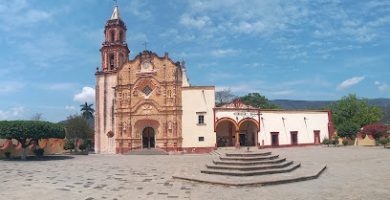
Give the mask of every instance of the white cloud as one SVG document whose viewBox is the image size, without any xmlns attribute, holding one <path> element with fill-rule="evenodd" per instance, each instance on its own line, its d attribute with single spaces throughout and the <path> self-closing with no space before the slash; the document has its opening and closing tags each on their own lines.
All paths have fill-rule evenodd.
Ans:
<svg viewBox="0 0 390 200">
<path fill-rule="evenodd" d="M 220 57 L 231 56 L 235 55 L 239 53 L 239 50 L 231 49 L 217 49 L 212 51 L 211 50 L 211 55 L 215 56 L 216 57 Z"/>
<path fill-rule="evenodd" d="M 388 92 L 390 90 L 390 86 L 384 83 L 385 84 L 383 84 L 379 86 L 378 87 L 379 90 L 384 93 L 384 92 Z"/>
<path fill-rule="evenodd" d="M 264 23 L 260 21 L 257 21 L 253 23 L 250 23 L 245 21 L 241 21 L 238 25 L 238 26 L 234 28 L 237 31 L 243 33 L 261 33 L 265 31 L 266 29 L 266 27 Z"/>
<path fill-rule="evenodd" d="M 365 77 L 353 77 L 351 78 L 346 80 L 342 82 L 342 83 L 337 86 L 337 89 L 342 90 L 352 87 L 352 86 L 357 84 L 365 79 Z"/>
<path fill-rule="evenodd" d="M 295 92 L 292 90 L 281 90 L 279 91 L 270 92 L 271 95 L 278 96 L 284 96 L 289 95 Z"/>
<path fill-rule="evenodd" d="M 84 87 L 80 93 L 75 94 L 73 100 L 82 103 L 86 102 L 90 103 L 95 101 L 95 89 L 90 87 L 86 87 L 88 86 Z"/>
<path fill-rule="evenodd" d="M 75 108 L 77 107 L 73 106 L 66 105 L 65 108 L 65 110 L 74 111 L 77 109 Z"/>
<path fill-rule="evenodd" d="M 22 27 L 31 26 L 37 23 L 44 21 L 49 20 L 52 15 L 50 12 L 31 8 L 26 0 L 16 0 L 12 1 L 0 1 L 0 29 L 7 30 L 11 30 L 14 28 L 18 28 Z"/>
<path fill-rule="evenodd" d="M 375 81 L 374 83 L 377 87 L 377 88 L 381 93 L 385 93 L 390 91 L 390 86 L 386 83 L 382 83 L 378 81 Z"/>
<path fill-rule="evenodd" d="M 207 16 L 196 17 L 192 17 L 186 14 L 183 14 L 180 19 L 180 23 L 185 26 L 191 28 L 196 28 L 200 29 L 206 26 L 207 25 L 211 24 L 210 18 Z"/>
<path fill-rule="evenodd" d="M 53 83 L 55 84 L 50 84 L 47 88 L 47 89 L 52 90 L 68 90 L 73 88 L 77 85 L 73 83 Z"/>
<path fill-rule="evenodd" d="M 21 90 L 25 85 L 25 84 L 21 82 L 16 82 L 12 81 L 10 82 L 1 82 L 0 85 L 0 94 L 5 93 L 15 92 Z"/>
<path fill-rule="evenodd" d="M 245 34 L 252 34 L 264 37 L 279 37 L 278 33 L 291 34 L 297 33 L 301 36 L 306 34 L 304 32 L 317 38 L 328 38 L 331 40 L 345 40 L 363 43 L 369 42 L 381 37 L 386 38 L 386 29 L 390 23 L 390 16 L 387 8 L 387 4 L 380 6 L 368 6 L 372 1 L 363 1 L 351 6 L 346 4 L 342 4 L 338 1 L 327 1 L 325 7 L 323 2 L 300 1 L 296 2 L 272 0 L 268 1 L 250 0 L 246 0 L 244 4 L 242 0 L 189 0 L 187 7 L 183 10 L 183 14 L 180 20 L 182 24 L 202 29 L 203 34 L 212 32 L 213 38 L 217 38 L 227 35 L 234 35 L 238 33 Z M 207 18 L 202 19 L 202 16 L 207 16 Z"/>
<path fill-rule="evenodd" d="M 25 111 L 25 108 L 22 106 L 17 106 L 19 107 L 14 107 L 8 110 L 0 110 L 0 120 L 4 120 L 17 119 L 22 117 Z"/>
<path fill-rule="evenodd" d="M 125 12 L 130 11 L 131 14 L 142 20 L 148 20 L 154 17 L 153 16 L 152 12 L 149 9 L 146 1 L 140 0 L 133 0 L 132 2 L 131 0 L 129 6 L 123 7 L 126 9 L 119 10 Z"/>
</svg>

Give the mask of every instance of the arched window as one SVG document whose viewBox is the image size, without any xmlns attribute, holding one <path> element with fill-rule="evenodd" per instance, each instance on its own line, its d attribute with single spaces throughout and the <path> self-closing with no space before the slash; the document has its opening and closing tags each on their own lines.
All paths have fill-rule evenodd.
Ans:
<svg viewBox="0 0 390 200">
<path fill-rule="evenodd" d="M 116 31 L 112 30 L 110 32 L 110 40 L 111 42 L 115 42 L 115 32 Z"/>
<path fill-rule="evenodd" d="M 114 58 L 115 58 L 113 54 L 111 54 L 109 58 L 109 69 L 112 70 L 114 69 Z"/>
<path fill-rule="evenodd" d="M 121 53 L 120 52 L 119 59 L 119 66 L 123 66 L 121 65 L 125 62 L 124 59 L 124 55 Z"/>
<path fill-rule="evenodd" d="M 123 35 L 123 31 L 120 31 L 119 38 L 120 42 L 123 42 L 124 40 Z"/>
</svg>

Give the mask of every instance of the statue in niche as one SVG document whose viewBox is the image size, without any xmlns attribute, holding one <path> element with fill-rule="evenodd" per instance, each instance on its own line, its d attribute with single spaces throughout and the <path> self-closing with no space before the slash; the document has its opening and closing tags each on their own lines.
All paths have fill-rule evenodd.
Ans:
<svg viewBox="0 0 390 200">
<path fill-rule="evenodd" d="M 161 88 L 159 87 L 157 87 L 156 92 L 157 95 L 161 95 Z"/>
</svg>

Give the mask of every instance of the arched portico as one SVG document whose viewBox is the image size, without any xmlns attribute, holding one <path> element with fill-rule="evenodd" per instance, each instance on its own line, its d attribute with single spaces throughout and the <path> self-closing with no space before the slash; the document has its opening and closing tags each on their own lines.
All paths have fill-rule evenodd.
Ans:
<svg viewBox="0 0 390 200">
<path fill-rule="evenodd" d="M 232 119 L 230 118 L 222 118 L 218 120 L 217 119 L 215 131 L 216 133 L 216 139 L 217 147 L 236 146 L 237 143 L 238 127 L 237 123 Z"/>
<path fill-rule="evenodd" d="M 239 138 L 240 146 L 257 146 L 258 136 L 259 129 L 258 122 L 252 118 L 244 118 L 238 123 L 239 129 Z"/>
</svg>

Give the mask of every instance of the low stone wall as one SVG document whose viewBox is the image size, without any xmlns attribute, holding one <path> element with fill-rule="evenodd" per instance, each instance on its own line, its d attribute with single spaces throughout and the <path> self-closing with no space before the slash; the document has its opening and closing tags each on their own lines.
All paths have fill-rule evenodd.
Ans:
<svg viewBox="0 0 390 200">
<path fill-rule="evenodd" d="M 62 153 L 64 151 L 63 148 L 65 143 L 65 139 L 43 139 L 39 141 L 39 146 L 44 149 L 44 153 L 45 155 Z M 22 150 L 21 146 L 19 145 L 18 141 L 13 139 L 11 144 L 9 144 L 6 148 L 7 139 L 0 139 L 0 158 L 4 158 L 5 156 L 5 152 L 10 152 L 12 157 L 21 156 Z M 33 151 L 34 149 L 34 145 L 30 145 L 27 149 L 27 155 L 34 155 Z"/>
</svg>

